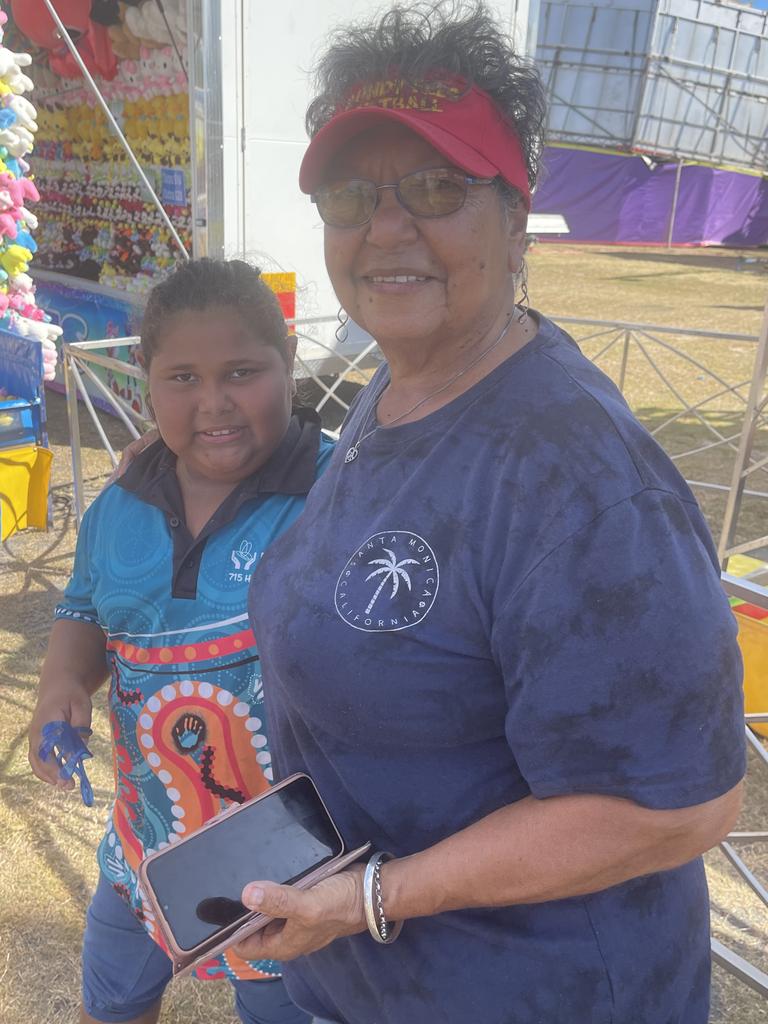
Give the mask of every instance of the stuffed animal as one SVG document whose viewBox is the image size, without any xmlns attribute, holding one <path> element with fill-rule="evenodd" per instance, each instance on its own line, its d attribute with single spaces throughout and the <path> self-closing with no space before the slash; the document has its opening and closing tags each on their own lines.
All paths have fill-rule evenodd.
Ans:
<svg viewBox="0 0 768 1024">
<path fill-rule="evenodd" d="M 89 71 L 109 81 L 117 74 L 117 63 L 111 44 L 107 28 L 91 19 L 91 0 L 56 0 L 56 10 L 61 20 L 75 42 L 79 54 Z M 69 78 L 81 78 L 79 66 L 66 45 L 59 36 L 55 22 L 43 0 L 11 0 L 12 12 L 17 28 L 33 42 L 49 52 L 49 67 L 58 75 Z"/>
<path fill-rule="evenodd" d="M 118 21 L 109 25 L 108 30 L 113 50 L 118 56 L 135 60 L 140 57 L 141 41 L 131 31 L 125 20 L 127 5 L 121 2 L 118 6 Z"/>
<path fill-rule="evenodd" d="M 17 95 L 13 95 L 6 98 L 3 103 L 6 111 L 11 111 L 20 125 L 32 132 L 38 132 L 37 111 L 33 104 L 23 97 Z"/>
<path fill-rule="evenodd" d="M 18 179 L 13 177 L 9 172 L 0 173 L 0 190 L 7 190 L 11 196 L 14 206 L 22 207 L 26 198 L 35 202 L 40 200 L 39 192 L 31 179 L 23 177 Z"/>
<path fill-rule="evenodd" d="M 18 234 L 17 222 L 11 213 L 0 213 L 0 235 L 9 238 L 16 241 Z"/>
<path fill-rule="evenodd" d="M 20 94 L 33 89 L 33 82 L 21 71 L 21 67 L 28 67 L 32 62 L 32 56 L 27 53 L 15 53 L 5 47 L 0 46 L 0 76 L 2 87 L 1 92 L 6 95 L 10 93 Z"/>
<path fill-rule="evenodd" d="M 30 250 L 18 245 L 10 244 L 0 255 L 0 265 L 10 278 L 21 273 L 25 273 L 29 268 L 29 263 L 32 258 L 32 253 Z"/>
</svg>

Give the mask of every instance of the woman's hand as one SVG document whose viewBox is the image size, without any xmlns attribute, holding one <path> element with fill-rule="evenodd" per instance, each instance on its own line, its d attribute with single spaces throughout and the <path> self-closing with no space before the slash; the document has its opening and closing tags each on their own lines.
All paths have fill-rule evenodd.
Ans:
<svg viewBox="0 0 768 1024">
<path fill-rule="evenodd" d="M 134 460 L 139 454 L 160 438 L 158 430 L 154 428 L 138 438 L 134 440 L 122 451 L 120 461 L 118 465 L 108 479 L 106 485 L 113 483 L 123 475 Z"/>
<path fill-rule="evenodd" d="M 242 901 L 249 909 L 261 912 L 276 919 L 262 930 L 250 936 L 235 946 L 237 955 L 250 960 L 271 959 L 285 961 L 320 950 L 338 938 L 366 930 L 363 903 L 363 866 L 353 866 L 305 890 L 269 882 L 252 882 L 243 890 Z"/>
</svg>

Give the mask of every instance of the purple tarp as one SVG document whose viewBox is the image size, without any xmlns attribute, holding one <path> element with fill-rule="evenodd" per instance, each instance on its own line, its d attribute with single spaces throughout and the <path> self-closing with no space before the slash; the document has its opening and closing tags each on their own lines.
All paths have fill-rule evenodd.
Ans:
<svg viewBox="0 0 768 1024">
<path fill-rule="evenodd" d="M 673 162 L 649 167 L 641 157 L 553 147 L 545 149 L 543 173 L 533 203 L 535 213 L 562 213 L 570 228 L 570 235 L 542 236 L 540 240 L 659 245 L 667 243 L 677 167 Z M 751 247 L 768 244 L 768 178 L 696 165 L 682 167 L 672 241 L 677 245 L 722 245 Z"/>
</svg>

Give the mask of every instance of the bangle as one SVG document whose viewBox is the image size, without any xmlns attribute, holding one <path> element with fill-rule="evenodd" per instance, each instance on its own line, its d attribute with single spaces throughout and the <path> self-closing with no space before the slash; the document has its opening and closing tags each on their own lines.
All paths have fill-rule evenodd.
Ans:
<svg viewBox="0 0 768 1024">
<path fill-rule="evenodd" d="M 363 882 L 363 900 L 366 921 L 370 935 L 380 944 L 390 944 L 396 940 L 402 928 L 402 922 L 387 922 L 384 912 L 381 885 L 381 867 L 384 862 L 394 859 L 392 854 L 385 852 L 377 852 L 368 861 L 365 870 Z"/>
</svg>

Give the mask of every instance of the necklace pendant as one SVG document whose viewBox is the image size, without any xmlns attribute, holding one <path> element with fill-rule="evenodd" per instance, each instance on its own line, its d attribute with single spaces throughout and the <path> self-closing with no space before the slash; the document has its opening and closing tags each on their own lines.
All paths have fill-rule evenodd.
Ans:
<svg viewBox="0 0 768 1024">
<path fill-rule="evenodd" d="M 345 464 L 349 464 L 355 461 L 358 457 L 359 453 L 358 446 L 355 444 L 350 447 L 347 452 L 345 458 Z"/>
</svg>

